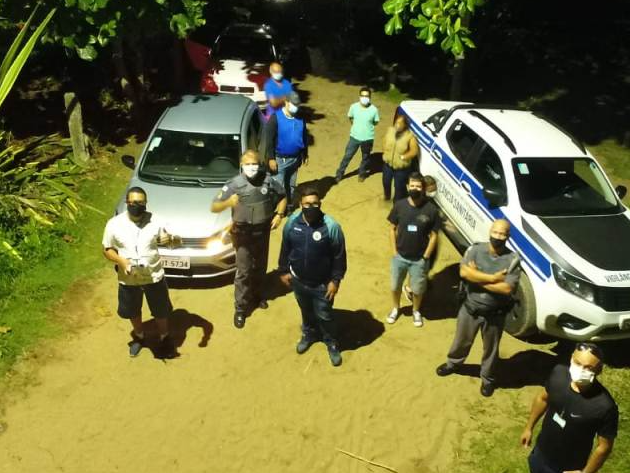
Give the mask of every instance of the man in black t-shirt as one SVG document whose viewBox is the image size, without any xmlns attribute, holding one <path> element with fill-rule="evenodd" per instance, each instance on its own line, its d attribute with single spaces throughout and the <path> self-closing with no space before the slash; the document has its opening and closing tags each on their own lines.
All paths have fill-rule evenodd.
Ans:
<svg viewBox="0 0 630 473">
<path fill-rule="evenodd" d="M 558 365 L 553 369 L 544 389 L 534 400 L 529 419 L 521 438 L 521 444 L 525 447 L 531 445 L 532 432 L 537 421 L 545 414 L 542 427 L 535 446 L 529 457 L 530 473 L 595 473 L 600 469 L 612 450 L 618 427 L 618 408 L 608 391 L 594 378 L 601 373 L 603 365 L 603 354 L 599 347 L 591 343 L 578 343 L 572 355 L 570 366 Z M 594 437 L 598 437 L 595 449 L 591 453 Z"/>
<path fill-rule="evenodd" d="M 396 201 L 387 220 L 391 223 L 390 238 L 393 256 L 391 263 L 391 285 L 393 308 L 386 320 L 391 324 L 395 322 L 399 316 L 400 297 L 404 280 L 408 272 L 410 278 L 410 285 L 412 294 L 413 320 L 414 325 L 420 328 L 423 324 L 420 309 L 422 296 L 426 288 L 427 276 L 429 268 L 429 260 L 436 246 L 439 223 L 437 207 L 424 196 L 422 176 L 417 172 L 413 172 L 409 177 L 407 186 L 409 197 Z"/>
</svg>

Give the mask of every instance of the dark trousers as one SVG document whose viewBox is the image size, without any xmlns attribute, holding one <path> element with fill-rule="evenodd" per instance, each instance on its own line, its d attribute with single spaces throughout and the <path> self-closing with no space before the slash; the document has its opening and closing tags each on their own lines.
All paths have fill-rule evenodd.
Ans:
<svg viewBox="0 0 630 473">
<path fill-rule="evenodd" d="M 392 179 L 394 182 L 394 201 L 398 200 L 408 196 L 407 188 L 408 178 L 412 171 L 411 167 L 400 169 L 394 169 L 388 164 L 384 163 L 383 166 L 382 177 L 384 197 L 389 200 L 391 196 L 391 189 Z"/>
<path fill-rule="evenodd" d="M 344 155 L 338 169 L 337 169 L 336 174 L 337 180 L 343 178 L 346 169 L 359 148 L 361 149 L 362 157 L 359 167 L 359 176 L 364 177 L 368 176 L 369 160 L 373 145 L 373 140 L 359 141 L 350 136 L 349 140 L 346 147 Z"/>
<path fill-rule="evenodd" d="M 562 469 L 557 469 L 552 467 L 547 464 L 545 459 L 537 448 L 535 447 L 528 458 L 530 473 L 562 473 Z"/>
<path fill-rule="evenodd" d="M 483 384 L 491 384 L 495 382 L 494 372 L 499 355 L 499 345 L 502 334 L 505 321 L 504 317 L 495 317 L 487 318 L 482 316 L 472 317 L 464 302 L 459 310 L 457 318 L 456 334 L 448 354 L 447 359 L 448 365 L 451 367 L 460 365 L 464 362 L 468 355 L 478 331 L 481 330 L 483 346 L 483 353 L 481 363 L 481 378 Z"/>
<path fill-rule="evenodd" d="M 242 233 L 232 235 L 236 250 L 236 273 L 234 282 L 235 290 L 235 311 L 241 313 L 246 313 L 254 308 L 262 299 L 263 282 L 267 270 L 270 232 L 266 231 L 253 234 Z"/>
<path fill-rule="evenodd" d="M 302 318 L 302 332 L 304 337 L 314 341 L 321 339 L 327 346 L 338 346 L 337 324 L 333 316 L 333 302 L 326 299 L 325 295 L 327 291 L 326 285 L 322 284 L 317 286 L 312 287 L 305 284 L 294 276 L 292 279 L 292 286 L 295 297 L 301 310 Z"/>
</svg>

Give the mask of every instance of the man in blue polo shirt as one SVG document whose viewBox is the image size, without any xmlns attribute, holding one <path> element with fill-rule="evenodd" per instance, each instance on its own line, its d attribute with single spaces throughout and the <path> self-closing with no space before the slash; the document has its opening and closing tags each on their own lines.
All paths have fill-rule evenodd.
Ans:
<svg viewBox="0 0 630 473">
<path fill-rule="evenodd" d="M 332 218 L 321 211 L 321 200 L 317 190 L 311 188 L 303 190 L 301 198 L 301 212 L 294 213 L 287 222 L 283 230 L 283 237 L 279 261 L 280 278 L 285 285 L 292 288 L 302 314 L 302 337 L 296 348 L 298 354 L 304 354 L 314 342 L 321 339 L 327 346 L 330 359 L 333 366 L 339 366 L 342 362 L 337 332 L 337 324 L 333 312 L 333 301 L 347 268 L 345 241 L 340 225 Z"/>
<path fill-rule="evenodd" d="M 284 106 L 286 97 L 293 91 L 293 87 L 290 81 L 283 77 L 283 66 L 277 62 L 272 62 L 269 68 L 270 78 L 264 83 L 264 90 L 267 100 L 267 106 L 265 112 L 265 116 L 267 120 Z"/>
<path fill-rule="evenodd" d="M 297 116 L 300 104 L 300 96 L 295 92 L 291 92 L 288 96 L 284 107 L 271 116 L 265 128 L 265 152 L 269 169 L 276 172 L 275 178 L 284 186 L 289 210 L 293 209 L 293 195 L 297 181 L 297 172 L 302 163 L 308 164 L 307 128 L 304 120 Z"/>
</svg>

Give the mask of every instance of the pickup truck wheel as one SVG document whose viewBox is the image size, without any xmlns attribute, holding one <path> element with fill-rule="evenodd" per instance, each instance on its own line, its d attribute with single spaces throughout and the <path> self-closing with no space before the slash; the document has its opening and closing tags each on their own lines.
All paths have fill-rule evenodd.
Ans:
<svg viewBox="0 0 630 473">
<path fill-rule="evenodd" d="M 523 272 L 521 274 L 517 291 L 515 298 L 516 302 L 513 309 L 507 315 L 504 330 L 514 337 L 523 338 L 532 335 L 537 332 L 536 321 L 536 308 L 534 291 L 527 275 Z"/>
</svg>

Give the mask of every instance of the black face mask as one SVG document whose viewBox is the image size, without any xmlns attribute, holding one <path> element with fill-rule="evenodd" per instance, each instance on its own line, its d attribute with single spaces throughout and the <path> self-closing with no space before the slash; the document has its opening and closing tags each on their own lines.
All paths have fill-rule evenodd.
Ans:
<svg viewBox="0 0 630 473">
<path fill-rule="evenodd" d="M 413 190 L 409 190 L 409 196 L 415 201 L 421 200 L 424 196 L 424 192 L 420 190 L 416 189 L 411 189 Z"/>
<path fill-rule="evenodd" d="M 322 218 L 323 214 L 320 208 L 316 207 L 302 207 L 302 213 L 304 217 L 308 224 L 313 224 L 317 222 Z"/>
<path fill-rule="evenodd" d="M 507 241 L 507 238 L 506 240 L 494 238 L 495 237 L 490 237 L 489 241 L 495 251 L 500 251 L 504 249 L 506 245 Z"/>
<path fill-rule="evenodd" d="M 142 204 L 133 203 L 127 205 L 127 210 L 130 215 L 134 217 L 140 217 L 146 210 L 146 205 Z"/>
</svg>

